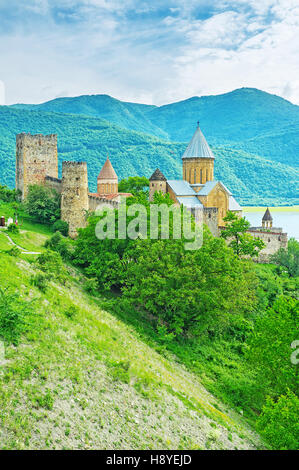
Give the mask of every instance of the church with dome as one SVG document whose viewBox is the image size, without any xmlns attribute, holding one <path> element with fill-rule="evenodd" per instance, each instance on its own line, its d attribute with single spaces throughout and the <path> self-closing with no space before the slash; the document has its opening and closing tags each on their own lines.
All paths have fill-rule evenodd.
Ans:
<svg viewBox="0 0 299 470">
<path fill-rule="evenodd" d="M 183 205 L 193 213 L 197 209 L 201 209 L 203 214 L 203 222 L 207 225 L 214 236 L 218 236 L 220 230 L 225 224 L 223 220 L 229 210 L 242 217 L 242 209 L 227 187 L 220 181 L 214 180 L 214 167 L 215 157 L 200 128 L 197 122 L 197 127 L 191 140 L 187 148 L 182 157 L 182 179 L 178 180 L 170 180 L 157 168 L 150 178 L 150 200 L 153 200 L 155 191 L 160 191 L 164 194 L 168 193 L 170 197 L 176 205 Z"/>
</svg>

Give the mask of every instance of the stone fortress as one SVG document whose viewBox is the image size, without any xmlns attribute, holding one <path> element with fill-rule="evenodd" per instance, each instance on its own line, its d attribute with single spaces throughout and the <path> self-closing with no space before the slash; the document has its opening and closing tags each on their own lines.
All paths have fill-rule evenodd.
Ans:
<svg viewBox="0 0 299 470">
<path fill-rule="evenodd" d="M 108 157 L 97 179 L 97 193 L 90 193 L 88 189 L 88 182 L 87 163 L 66 161 L 62 162 L 62 178 L 58 179 L 58 166 L 57 135 L 34 135 L 22 133 L 16 136 L 16 189 L 21 191 L 23 201 L 26 197 L 29 185 L 44 184 L 56 190 L 61 196 L 61 219 L 69 223 L 69 235 L 74 238 L 77 234 L 77 229 L 86 226 L 86 213 L 107 204 L 113 208 L 117 208 L 121 197 L 128 197 L 132 194 L 118 192 L 118 178 Z"/>
<path fill-rule="evenodd" d="M 58 178 L 58 166 L 57 135 L 34 135 L 22 133 L 16 136 L 16 189 L 21 190 L 22 200 L 26 198 L 29 185 L 44 184 L 56 190 L 61 196 L 61 219 L 69 223 L 69 235 L 74 238 L 77 234 L 77 229 L 86 226 L 86 214 L 107 205 L 113 208 L 118 208 L 121 197 L 130 197 L 131 193 L 118 193 L 118 178 L 108 157 L 97 179 L 97 193 L 90 193 L 88 189 L 88 181 L 87 162 L 62 161 L 62 179 Z M 214 181 L 214 155 L 197 122 L 197 128 L 182 158 L 183 166 L 183 180 L 168 180 L 158 168 L 150 178 L 149 195 L 151 201 L 155 192 L 160 191 L 169 195 L 176 205 L 183 205 L 193 213 L 199 210 L 202 215 L 201 219 L 207 225 L 214 236 L 219 236 L 221 230 L 225 224 L 223 220 L 229 210 L 242 217 L 242 209 L 226 186 L 220 181 Z M 270 255 L 274 253 L 281 247 L 286 248 L 288 238 L 281 228 L 272 228 L 273 220 L 268 208 L 265 213 L 261 227 L 250 227 L 249 233 L 264 240 L 266 247 L 260 252 L 259 261 L 268 261 Z"/>
</svg>

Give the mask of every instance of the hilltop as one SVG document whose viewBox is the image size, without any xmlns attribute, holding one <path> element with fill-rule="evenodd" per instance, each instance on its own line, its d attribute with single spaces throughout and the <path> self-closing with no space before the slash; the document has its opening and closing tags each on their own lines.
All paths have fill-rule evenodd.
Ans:
<svg viewBox="0 0 299 470">
<path fill-rule="evenodd" d="M 46 226 L 41 226 L 24 219 L 20 234 L 10 236 L 23 249 L 23 253 L 7 253 L 13 246 L 4 233 L 0 232 L 1 265 L 0 270 L 0 303 L 6 299 L 7 305 L 30 308 L 29 327 L 16 345 L 11 344 L 6 347 L 5 361 L 0 368 L 0 404 L 1 414 L 0 449 L 175 449 L 251 449 L 260 446 L 259 438 L 251 431 L 241 415 L 229 409 L 204 388 L 198 375 L 187 370 L 176 357 L 162 348 L 152 340 L 150 345 L 135 327 L 117 316 L 111 303 L 102 297 L 89 295 L 84 288 L 85 279 L 81 272 L 66 264 L 60 269 L 60 276 L 65 269 L 66 279 L 52 275 L 47 288 L 43 291 L 34 280 L 40 272 L 37 262 L 37 255 L 30 255 L 25 251 L 34 247 L 36 252 L 45 252 L 44 242 L 51 235 Z M 8 216 L 14 209 L 8 204 L 2 204 L 1 209 Z"/>
<path fill-rule="evenodd" d="M 120 120 L 117 125 L 95 116 L 87 116 L 40 110 L 50 106 L 35 105 L 33 111 L 30 106 L 0 107 L 0 183 L 14 188 L 15 176 L 15 135 L 21 132 L 41 133 L 45 134 L 58 133 L 59 169 L 63 160 L 86 160 L 88 165 L 89 185 L 91 191 L 95 190 L 97 176 L 109 153 L 119 179 L 133 175 L 144 175 L 149 177 L 158 166 L 169 179 L 181 177 L 181 156 L 186 147 L 187 143 L 174 142 L 130 129 L 118 126 L 131 126 L 132 122 Z M 298 171 L 292 163 L 284 163 L 274 159 L 272 149 L 278 150 L 282 144 L 278 132 L 274 138 L 270 132 L 265 136 L 255 137 L 248 141 L 227 143 L 228 137 L 215 143 L 212 147 L 216 156 L 215 177 L 225 182 L 226 186 L 232 191 L 241 204 L 251 205 L 272 204 L 283 205 L 298 203 L 297 194 Z M 89 107 L 83 109 L 80 104 L 84 97 L 73 99 L 66 99 L 66 103 L 71 103 L 75 99 L 77 112 L 91 112 L 92 103 L 96 100 L 97 106 L 93 113 L 103 110 L 111 110 L 109 115 L 102 113 L 111 120 L 118 120 L 120 114 L 113 111 L 114 107 L 100 105 L 104 99 L 100 96 L 88 97 Z M 291 141 L 279 155 L 288 155 L 289 160 L 296 151 L 296 125 L 281 130 L 283 140 L 287 139 L 291 131 L 293 132 Z M 179 104 L 170 105 L 171 115 L 187 116 L 189 132 L 193 132 L 195 117 L 199 115 L 197 110 L 190 114 L 180 109 L 174 113 L 171 109 Z M 139 105 L 133 106 L 126 105 L 131 111 L 137 109 L 141 113 L 158 112 L 156 107 Z M 259 153 L 248 153 L 248 147 L 253 152 L 257 151 L 257 141 L 271 150 L 266 157 Z M 52 107 L 62 110 L 64 99 L 58 99 L 58 104 Z M 179 136 L 181 127 L 179 122 L 176 127 Z M 142 118 L 141 122 L 144 127 L 147 121 Z M 66 111 L 74 111 L 73 107 L 69 106 Z M 162 106 L 159 112 L 166 112 Z M 189 103 L 200 100 L 190 99 Z M 125 111 L 123 105 L 120 112 Z M 106 95 L 103 102 L 107 102 Z M 208 126 L 204 123 L 204 130 Z M 184 101 L 180 106 L 185 106 Z"/>
</svg>

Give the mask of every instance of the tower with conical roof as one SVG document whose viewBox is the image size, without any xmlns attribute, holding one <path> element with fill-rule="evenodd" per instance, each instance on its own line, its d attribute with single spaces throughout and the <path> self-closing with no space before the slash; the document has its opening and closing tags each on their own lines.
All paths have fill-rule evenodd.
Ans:
<svg viewBox="0 0 299 470">
<path fill-rule="evenodd" d="M 195 132 L 187 148 L 182 157 L 183 163 L 183 179 L 191 184 L 204 184 L 208 181 L 213 181 L 214 177 L 214 155 L 205 138 L 199 126 L 199 121 Z"/>
<path fill-rule="evenodd" d="M 262 219 L 262 227 L 268 229 L 272 228 L 273 220 L 273 219 L 268 207 L 267 208 Z"/>
<path fill-rule="evenodd" d="M 109 159 L 109 156 L 107 156 L 107 159 L 100 172 L 97 179 L 97 193 L 102 195 L 117 194 L 118 192 L 118 178 L 116 173 Z"/>
<path fill-rule="evenodd" d="M 157 168 L 150 178 L 149 181 L 149 200 L 152 201 L 154 196 L 155 191 L 161 191 L 164 195 L 166 192 L 166 182 L 167 182 L 166 178 L 161 171 Z"/>
</svg>

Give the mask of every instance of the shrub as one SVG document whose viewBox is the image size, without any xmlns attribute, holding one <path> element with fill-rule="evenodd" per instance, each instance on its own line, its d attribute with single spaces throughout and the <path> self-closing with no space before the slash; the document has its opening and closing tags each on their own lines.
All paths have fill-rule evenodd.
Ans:
<svg viewBox="0 0 299 470">
<path fill-rule="evenodd" d="M 9 250 L 6 252 L 11 256 L 16 257 L 20 256 L 21 252 L 21 250 L 16 246 L 14 246 Z"/>
<path fill-rule="evenodd" d="M 0 336 L 9 343 L 18 344 L 21 334 L 25 331 L 26 327 L 26 322 L 27 318 L 31 311 L 31 305 L 27 302 L 23 301 L 18 298 L 17 294 L 8 292 L 8 289 L 4 289 L 0 287 Z"/>
<path fill-rule="evenodd" d="M 28 214 L 38 220 L 39 222 L 49 224 L 53 224 L 56 220 L 60 218 L 60 195 L 54 190 L 46 186 L 42 185 L 30 185 L 29 188 L 27 198 L 25 202 L 25 207 Z"/>
<path fill-rule="evenodd" d="M 43 292 L 45 292 L 48 286 L 48 284 L 49 276 L 43 273 L 39 273 L 33 276 L 32 276 L 30 280 L 32 285 L 33 285 Z"/>
<path fill-rule="evenodd" d="M 64 312 L 65 316 L 70 319 L 74 319 L 78 314 L 79 312 L 79 308 L 77 306 L 73 305 L 72 305 Z"/>
<path fill-rule="evenodd" d="M 36 262 L 39 268 L 43 271 L 49 274 L 54 274 L 55 276 L 60 282 L 65 283 L 67 279 L 67 272 L 63 264 L 60 254 L 54 251 L 48 250 L 38 256 Z"/>
<path fill-rule="evenodd" d="M 19 227 L 14 223 L 11 224 L 7 227 L 7 231 L 11 233 L 19 233 Z"/>
<path fill-rule="evenodd" d="M 60 232 L 62 235 L 67 236 L 68 234 L 69 227 L 68 223 L 64 221 L 59 219 L 53 224 L 52 228 L 54 232 Z"/>
<path fill-rule="evenodd" d="M 87 279 L 84 285 L 85 290 L 90 294 L 95 296 L 98 292 L 98 287 L 99 289 L 98 283 L 96 278 L 89 278 L 91 279 Z"/>
<path fill-rule="evenodd" d="M 281 450 L 298 450 L 299 434 L 299 426 L 298 422 L 299 410 L 299 398 L 293 393 L 289 391 L 286 395 L 281 395 L 276 403 L 272 398 L 268 398 L 260 416 L 259 417 L 257 423 L 257 427 L 260 432 L 274 449 Z"/>
</svg>

